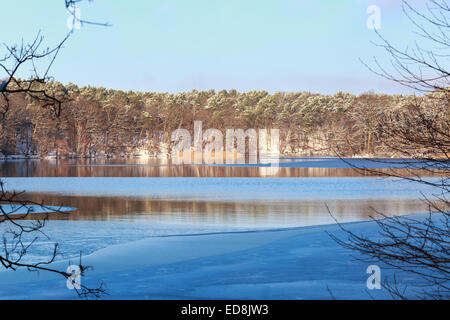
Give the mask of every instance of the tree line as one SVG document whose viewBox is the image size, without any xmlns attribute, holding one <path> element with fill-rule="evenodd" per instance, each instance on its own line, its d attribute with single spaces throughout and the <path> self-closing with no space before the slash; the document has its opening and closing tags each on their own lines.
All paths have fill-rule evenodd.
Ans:
<svg viewBox="0 0 450 320">
<path fill-rule="evenodd" d="M 59 116 L 50 110 L 43 110 L 39 99 L 20 93 L 12 94 L 8 98 L 10 102 L 9 111 L 0 121 L 0 153 L 5 155 L 76 157 L 118 157 L 146 153 L 150 155 L 170 152 L 172 131 L 181 128 L 193 131 L 194 121 L 203 121 L 203 129 L 250 128 L 278 128 L 280 132 L 280 151 L 284 154 L 323 155 L 334 154 L 337 149 L 340 155 L 351 156 L 397 156 L 392 148 L 385 147 L 389 142 L 383 134 L 388 120 L 391 126 L 407 126 L 412 130 L 420 130 L 424 119 L 417 119 L 417 108 L 431 120 L 437 121 L 444 132 L 449 132 L 450 114 L 448 105 L 442 97 L 446 92 L 435 91 L 422 96 L 377 94 L 370 92 L 358 95 L 342 92 L 330 95 L 307 92 L 278 92 L 271 94 L 265 91 L 239 92 L 235 90 L 181 92 L 174 94 L 115 90 L 89 86 L 81 87 L 71 83 L 64 85 L 54 80 L 36 85 L 63 102 Z M 414 149 L 414 153 L 432 152 L 435 156 L 439 156 L 439 150 L 422 150 Z"/>
</svg>

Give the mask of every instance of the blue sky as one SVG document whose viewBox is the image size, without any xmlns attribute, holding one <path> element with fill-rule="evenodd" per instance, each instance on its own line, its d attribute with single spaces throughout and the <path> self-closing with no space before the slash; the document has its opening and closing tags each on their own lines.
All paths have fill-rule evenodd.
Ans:
<svg viewBox="0 0 450 320">
<path fill-rule="evenodd" d="M 358 59 L 371 62 L 374 56 L 387 65 L 386 54 L 371 42 L 378 41 L 374 32 L 366 27 L 368 5 L 378 5 L 381 10 L 381 34 L 402 47 L 413 39 L 413 29 L 399 7 L 400 0 L 157 0 L 148 1 L 95 0 L 81 5 L 81 18 L 100 22 L 109 21 L 112 27 L 85 26 L 76 31 L 61 53 L 52 70 L 52 75 L 61 82 L 128 90 L 174 92 L 196 90 L 221 89 L 284 91 L 310 91 L 324 93 L 333 93 L 340 90 L 355 93 L 371 90 L 390 93 L 406 92 L 404 89 L 371 73 Z M 66 24 L 67 16 L 63 0 L 15 0 L 2 3 L 0 21 L 3 30 L 0 41 L 9 44 L 31 39 L 40 29 L 49 47 L 61 39 L 68 30 Z M 426 0 L 413 0 L 420 5 Z"/>
</svg>

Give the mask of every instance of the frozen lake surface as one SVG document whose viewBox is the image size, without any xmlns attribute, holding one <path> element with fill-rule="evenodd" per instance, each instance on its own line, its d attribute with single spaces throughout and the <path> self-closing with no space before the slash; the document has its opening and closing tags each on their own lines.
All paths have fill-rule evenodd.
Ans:
<svg viewBox="0 0 450 320">
<path fill-rule="evenodd" d="M 347 253 L 335 245 L 322 231 L 334 229 L 334 218 L 341 222 L 357 222 L 368 221 L 382 213 L 388 215 L 401 215 L 427 212 L 427 207 L 420 198 L 433 195 L 434 190 L 427 186 L 398 179 L 373 177 L 368 173 L 357 172 L 334 158 L 297 158 L 281 159 L 282 163 L 274 176 L 269 176 L 266 166 L 212 166 L 174 165 L 164 160 L 138 161 L 14 161 L 0 164 L 6 190 L 26 191 L 23 197 L 38 203 L 44 201 L 46 205 L 76 210 L 61 214 L 51 213 L 44 229 L 49 238 L 43 235 L 36 240 L 26 257 L 27 261 L 37 261 L 51 253 L 53 243 L 59 243 L 62 255 L 57 258 L 60 266 L 67 265 L 67 259 L 76 259 L 81 253 L 100 270 L 91 280 L 103 279 L 112 285 L 115 298 L 330 298 L 325 286 L 330 283 L 344 298 L 358 297 L 365 275 L 362 265 L 351 263 Z M 9 276 L 0 275 L 0 297 L 73 297 L 73 292 L 67 292 L 62 282 L 50 279 L 40 288 L 43 280 L 29 279 L 28 273 L 22 273 L 12 281 Z M 394 160 L 381 169 L 398 168 L 399 164 Z M 21 290 L 14 281 L 30 281 Z M 343 276 L 343 282 L 336 277 L 334 270 Z M 5 232 L 6 224 L 0 224 L 0 232 Z M 373 233 L 373 225 L 367 224 L 367 230 Z M 438 177 L 426 177 L 432 181 L 437 181 Z M 302 263 L 301 269 L 296 269 L 297 263 Z M 183 270 L 193 270 L 185 274 Z"/>
<path fill-rule="evenodd" d="M 83 254 L 89 254 L 109 245 L 129 242 L 155 236 L 198 234 L 217 232 L 242 231 L 332 224 L 335 217 L 339 222 L 366 221 L 378 216 L 377 211 L 389 215 L 399 215 L 426 212 L 427 208 L 419 197 L 432 194 L 432 189 L 403 180 L 370 177 L 318 178 L 143 178 L 132 177 L 128 178 L 115 177 L 107 178 L 94 177 L 84 178 L 62 177 L 2 178 L 8 190 L 27 191 L 29 196 L 37 202 L 43 201 L 56 207 L 65 204 L 78 210 L 62 215 L 50 214 L 45 231 L 52 239 L 40 238 L 29 257 L 35 258 L 49 251 L 53 242 L 58 242 L 64 255 L 58 259 L 78 256 L 81 247 Z"/>
<path fill-rule="evenodd" d="M 121 244 L 112 244 L 84 257 L 83 263 L 94 267 L 81 280 L 83 284 L 93 288 L 104 282 L 108 293 L 103 299 L 333 299 L 391 299 L 389 293 L 384 290 L 368 290 L 366 285 L 368 277 L 366 270 L 369 265 L 376 264 L 380 267 L 383 278 L 396 276 L 397 281 L 407 287 L 406 296 L 412 298 L 422 289 L 423 281 L 419 276 L 398 272 L 377 261 L 355 261 L 355 253 L 341 247 L 328 236 L 327 231 L 339 237 L 344 236 L 337 225 L 320 226 L 261 231 L 222 232 L 203 234 L 153 237 Z M 75 292 L 67 289 L 65 277 L 45 272 L 29 272 L 22 269 L 15 272 L 9 271 L 0 272 L 0 298 L 27 299 L 77 299 Z M 375 222 L 350 223 L 347 227 L 354 232 L 361 233 L 373 239 L 379 237 Z M 55 262 L 52 267 L 63 271 L 75 260 Z M 415 219 L 423 219 L 423 215 L 418 215 Z M 112 222 L 102 222 L 108 225 Z"/>
<path fill-rule="evenodd" d="M 54 213 L 69 212 L 74 211 L 77 209 L 72 207 L 56 206 L 43 206 L 39 205 L 17 204 L 0 204 L 0 209 L 2 213 L 4 212 L 7 214 L 12 216 L 17 215 L 24 217 L 27 215 L 42 213 Z"/>
</svg>

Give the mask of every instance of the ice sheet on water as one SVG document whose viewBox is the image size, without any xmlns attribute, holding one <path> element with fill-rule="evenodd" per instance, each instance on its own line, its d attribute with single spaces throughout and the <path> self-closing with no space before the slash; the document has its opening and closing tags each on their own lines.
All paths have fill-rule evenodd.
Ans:
<svg viewBox="0 0 450 320">
<path fill-rule="evenodd" d="M 213 164 L 208 166 L 244 167 L 269 167 L 274 166 L 284 168 L 334 168 L 338 169 L 347 168 L 372 169 L 443 169 L 446 167 L 435 161 L 430 161 L 418 159 L 368 158 L 344 158 L 328 157 L 277 157 L 265 158 L 263 163 L 247 163 L 225 164 Z"/>
<path fill-rule="evenodd" d="M 150 237 L 176 235 L 199 234 L 245 230 L 250 229 L 227 226 L 190 225 L 186 224 L 163 224 L 155 222 L 150 223 L 140 222 L 139 223 L 118 221 L 85 221 L 63 220 L 51 220 L 46 222 L 42 230 L 46 235 L 36 233 L 25 235 L 24 240 L 25 245 L 31 241 L 37 236 L 37 240 L 32 244 L 23 262 L 40 261 L 51 256 L 55 243 L 58 243 L 58 247 L 61 254 L 56 260 L 69 259 L 78 259 L 81 252 L 83 256 L 107 247 L 117 244 L 130 242 Z M 5 223 L 0 225 L 0 234 L 4 234 L 4 231 L 11 227 Z M 33 222 L 24 220 L 20 223 L 31 223 Z"/>
<path fill-rule="evenodd" d="M 16 215 L 33 214 L 44 213 L 65 212 L 69 212 L 77 209 L 72 207 L 56 206 L 48 206 L 21 204 L 0 204 L 1 211 L 0 215 L 4 213 L 10 215 Z"/>
</svg>

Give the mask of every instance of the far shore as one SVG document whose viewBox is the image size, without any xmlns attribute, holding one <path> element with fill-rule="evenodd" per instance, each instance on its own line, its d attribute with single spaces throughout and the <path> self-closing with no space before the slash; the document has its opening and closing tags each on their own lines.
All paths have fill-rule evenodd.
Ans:
<svg viewBox="0 0 450 320">
<path fill-rule="evenodd" d="M 0 161 L 17 160 L 92 160 L 107 160 L 128 159 L 126 160 L 135 159 L 173 159 L 172 155 L 167 153 L 154 153 L 142 155 L 143 154 L 132 154 L 110 155 L 103 154 L 99 155 L 88 155 L 90 156 L 82 155 L 69 155 L 65 156 L 47 155 L 23 155 L 19 154 L 13 155 L 4 155 L 0 153 Z M 291 157 L 304 158 L 339 158 L 335 155 L 327 154 L 310 154 L 298 153 L 294 154 L 290 153 L 275 155 L 282 159 Z M 405 159 L 405 157 L 401 157 L 384 155 L 356 154 L 350 156 L 346 156 L 346 158 L 351 158 L 374 159 L 378 158 L 393 159 Z"/>
</svg>

